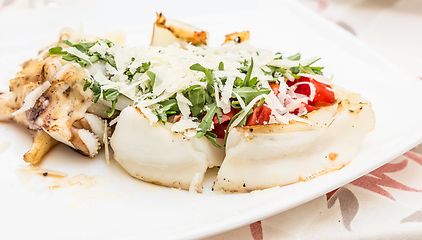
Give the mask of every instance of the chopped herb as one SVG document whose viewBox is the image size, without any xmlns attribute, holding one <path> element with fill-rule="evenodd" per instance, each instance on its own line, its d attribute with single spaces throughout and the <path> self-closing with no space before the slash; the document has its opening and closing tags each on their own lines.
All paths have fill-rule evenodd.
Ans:
<svg viewBox="0 0 422 240">
<path fill-rule="evenodd" d="M 282 53 L 278 52 L 274 54 L 277 56 L 273 59 L 276 60 L 282 60 Z"/>
<path fill-rule="evenodd" d="M 95 42 L 83 42 L 74 44 L 67 40 L 63 40 L 62 43 L 75 48 L 82 53 L 88 56 L 90 62 L 75 55 L 62 50 L 62 47 L 54 47 L 49 49 L 49 54 L 54 55 L 64 55 L 62 59 L 69 62 L 76 61 L 80 66 L 85 67 L 89 64 L 95 62 L 99 60 L 103 60 L 110 64 L 113 68 L 117 69 L 115 61 L 113 55 L 107 52 L 102 56 L 97 52 L 91 52 L 90 50 L 93 46 L 101 41 L 105 43 L 110 47 L 114 45 L 112 42 L 106 39 L 101 39 Z"/>
<path fill-rule="evenodd" d="M 94 81 L 94 82 L 91 88 L 90 88 L 93 92 L 95 97 L 94 99 L 94 103 L 96 103 L 99 99 L 101 95 L 101 86 L 98 82 Z"/>
<path fill-rule="evenodd" d="M 104 55 L 106 56 L 100 58 L 110 64 L 113 68 L 117 69 L 116 62 L 115 64 L 114 56 L 110 54 L 107 51 Z"/>
<path fill-rule="evenodd" d="M 153 112 L 158 118 L 160 120 L 165 124 L 167 121 L 168 115 L 173 115 L 179 113 L 180 113 L 180 111 L 178 107 L 177 102 L 175 98 L 170 98 L 159 103 L 160 105 L 161 106 L 153 111 Z"/>
<path fill-rule="evenodd" d="M 92 84 L 88 78 L 85 78 L 84 80 L 85 82 L 83 87 L 83 91 L 86 91 Z"/>
</svg>

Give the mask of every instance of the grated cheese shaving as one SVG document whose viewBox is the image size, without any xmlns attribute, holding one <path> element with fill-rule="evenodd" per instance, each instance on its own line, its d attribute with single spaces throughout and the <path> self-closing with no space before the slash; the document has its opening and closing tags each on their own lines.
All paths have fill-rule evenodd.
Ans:
<svg viewBox="0 0 422 240">
<path fill-rule="evenodd" d="M 38 98 L 51 86 L 50 82 L 46 81 L 41 85 L 39 86 L 27 95 L 24 100 L 24 103 L 21 108 L 16 111 L 12 113 L 12 116 L 16 116 L 15 115 L 26 111 L 34 107 L 35 104 Z"/>
<path fill-rule="evenodd" d="M 215 47 L 186 45 L 182 49 L 179 44 L 170 45 L 166 47 L 143 46 L 139 47 L 123 47 L 117 43 L 110 48 L 105 42 L 98 41 L 89 51 L 96 52 L 103 57 L 112 55 L 116 66 L 111 66 L 111 62 L 97 61 L 86 67 L 87 75 L 100 84 L 103 91 L 111 88 L 118 90 L 120 94 L 115 108 L 119 110 L 131 105 L 139 108 L 152 124 L 159 121 L 156 113 L 162 114 L 162 101 L 175 97 L 180 114 L 180 120 L 171 126 L 171 131 L 176 132 L 192 133 L 192 129 L 198 129 L 199 122 L 190 116 L 192 103 L 182 92 L 192 86 L 198 85 L 200 89 L 208 89 L 208 80 L 205 71 L 189 69 L 196 63 L 206 69 L 211 69 L 214 77 L 213 92 L 206 93 L 212 96 L 218 106 L 224 114 L 230 113 L 232 98 L 236 98 L 243 112 L 231 125 L 236 126 L 247 114 L 259 99 L 264 98 L 266 104 L 272 111 L 269 123 L 283 123 L 288 124 L 290 120 L 297 119 L 291 112 L 298 108 L 300 113 L 307 111 L 300 105 L 314 99 L 315 95 L 315 86 L 306 82 L 296 84 L 289 88 L 284 80 L 295 81 L 290 69 L 299 65 L 307 66 L 319 58 L 312 58 L 296 61 L 285 59 L 278 59 L 279 55 L 268 50 L 252 47 L 247 40 L 240 44 L 231 43 Z M 280 81 L 279 93 L 276 97 L 273 92 L 255 97 L 247 106 L 241 96 L 233 90 L 237 79 L 245 79 L 252 58 L 254 62 L 250 79 L 257 78 L 257 83 L 253 87 L 270 89 L 269 81 Z M 309 84 L 312 92 L 309 97 L 298 94 L 293 91 L 301 84 Z M 89 62 L 89 57 L 72 46 L 65 50 Z M 277 72 L 273 76 L 267 73 L 272 71 L 273 67 L 283 67 L 287 71 Z M 329 81 L 325 77 L 312 75 L 311 77 L 322 82 Z M 302 74 L 298 76 L 306 76 L 310 74 Z M 220 69 L 220 62 L 224 67 Z M 204 111 L 210 110 L 205 107 Z M 109 123 L 114 124 L 117 120 Z"/>
</svg>

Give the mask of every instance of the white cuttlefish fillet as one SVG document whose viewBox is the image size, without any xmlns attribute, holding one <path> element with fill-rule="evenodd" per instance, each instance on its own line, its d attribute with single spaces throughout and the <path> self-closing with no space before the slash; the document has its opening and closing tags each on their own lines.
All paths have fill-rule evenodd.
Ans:
<svg viewBox="0 0 422 240">
<path fill-rule="evenodd" d="M 213 146 L 209 140 L 204 137 L 200 138 L 193 136 L 190 137 L 180 133 L 171 132 L 171 123 L 166 123 L 165 127 L 161 124 L 151 123 L 139 108 L 131 106 L 126 108 L 120 113 L 119 120 L 110 141 L 116 161 L 132 176 L 142 180 L 160 185 L 188 190 L 196 174 L 197 176 L 197 181 L 202 185 L 205 173 L 208 168 L 215 166 L 219 166 L 224 157 L 224 151 Z M 201 186 L 197 191 L 202 192 Z"/>
<path fill-rule="evenodd" d="M 337 101 L 334 105 L 322 108 L 308 114 L 307 118 L 311 123 L 292 122 L 288 125 L 276 124 L 247 127 L 235 127 L 230 131 L 226 148 L 226 155 L 214 186 L 214 191 L 244 192 L 275 187 L 308 180 L 329 172 L 340 169 L 353 160 L 367 133 L 374 129 L 375 117 L 370 104 L 358 95 L 335 86 Z"/>
</svg>

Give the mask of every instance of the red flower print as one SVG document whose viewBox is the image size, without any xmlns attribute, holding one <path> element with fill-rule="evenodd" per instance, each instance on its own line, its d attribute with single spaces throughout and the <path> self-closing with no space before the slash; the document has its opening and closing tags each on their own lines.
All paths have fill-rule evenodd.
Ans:
<svg viewBox="0 0 422 240">
<path fill-rule="evenodd" d="M 371 191 L 391 199 L 391 200 L 395 201 L 395 198 L 391 194 L 381 187 L 382 186 L 393 188 L 405 191 L 418 192 L 422 191 L 407 186 L 393 179 L 386 175 L 386 173 L 390 173 L 397 172 L 403 170 L 407 166 L 408 160 L 404 160 L 399 163 L 388 163 L 375 170 L 368 174 L 352 182 L 351 184 Z"/>
<path fill-rule="evenodd" d="M 250 224 L 250 226 L 251 234 L 254 240 L 263 240 L 263 231 L 261 221 L 257 221 L 257 222 Z"/>
</svg>

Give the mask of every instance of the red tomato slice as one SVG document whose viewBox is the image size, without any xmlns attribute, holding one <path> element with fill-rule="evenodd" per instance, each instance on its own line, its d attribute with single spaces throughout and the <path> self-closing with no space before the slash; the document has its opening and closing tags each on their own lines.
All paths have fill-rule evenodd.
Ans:
<svg viewBox="0 0 422 240">
<path fill-rule="evenodd" d="M 222 112 L 222 123 L 224 123 L 230 121 L 233 117 L 235 115 L 240 111 L 239 109 L 231 108 L 230 112 L 226 113 L 226 114 Z M 214 125 L 219 124 L 220 124 L 216 113 L 213 118 L 213 121 Z"/>
<path fill-rule="evenodd" d="M 214 126 L 214 130 L 213 128 L 212 132 L 217 135 L 217 138 L 224 138 L 226 130 L 228 126 L 228 122 L 227 122 L 220 124 L 215 124 Z"/>
<path fill-rule="evenodd" d="M 274 92 L 275 96 L 278 96 L 279 92 L 279 89 L 280 85 L 275 83 L 269 83 L 270 86 L 272 91 Z"/>
<path fill-rule="evenodd" d="M 305 107 L 307 111 L 307 113 L 311 112 L 317 109 L 317 107 L 307 104 L 303 103 L 300 104 Z M 292 112 L 296 115 L 300 114 L 299 113 L 299 108 L 296 109 Z"/>
<path fill-rule="evenodd" d="M 271 109 L 264 104 L 261 105 L 261 106 L 253 108 L 253 112 L 248 118 L 246 122 L 246 126 L 249 126 L 262 125 L 269 122 L 271 113 L 272 112 Z"/>
<path fill-rule="evenodd" d="M 227 114 L 222 113 L 222 122 L 220 125 L 217 115 L 214 115 L 213 120 L 214 125 L 214 129 L 211 131 L 217 135 L 217 138 L 224 138 L 227 127 L 230 120 L 240 111 L 239 109 L 231 108 L 230 112 L 226 113 Z"/>
<path fill-rule="evenodd" d="M 312 78 L 302 76 L 299 78 L 292 82 L 290 81 L 287 82 L 288 85 L 291 86 L 297 83 L 302 82 L 309 82 L 315 86 L 315 96 L 313 100 L 308 103 L 309 105 L 316 106 L 322 106 L 331 105 L 335 100 L 335 96 L 333 91 L 328 89 L 332 89 L 330 85 L 320 82 Z M 299 84 L 294 92 L 308 96 L 312 95 L 311 94 L 311 90 L 309 85 L 307 84 Z"/>
</svg>

